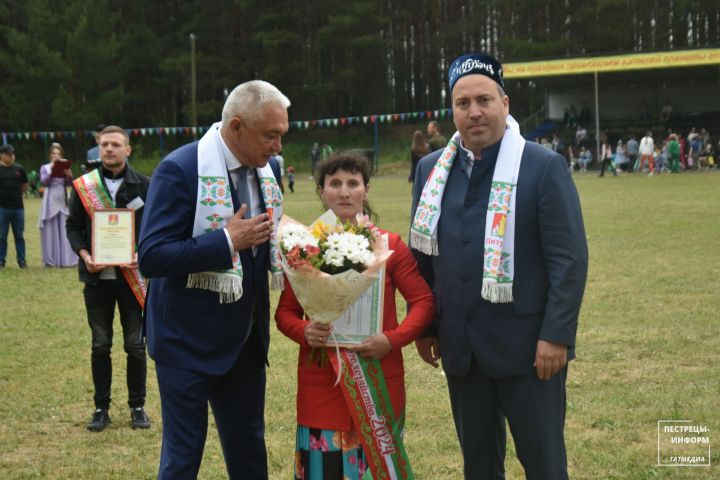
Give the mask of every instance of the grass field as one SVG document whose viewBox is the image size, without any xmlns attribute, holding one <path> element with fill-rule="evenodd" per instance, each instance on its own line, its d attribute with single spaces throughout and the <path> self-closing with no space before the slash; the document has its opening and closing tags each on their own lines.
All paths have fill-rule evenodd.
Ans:
<svg viewBox="0 0 720 480">
<path fill-rule="evenodd" d="M 689 420 L 708 427 L 712 447 L 720 447 L 720 218 L 720 174 L 713 172 L 649 178 L 637 175 L 618 177 L 575 176 L 581 195 L 590 250 L 590 271 L 577 339 L 577 358 L 569 368 L 566 438 L 572 479 L 720 479 L 715 458 L 711 467 L 657 467 L 658 419 Z M 26 200 L 26 237 L 30 270 L 17 270 L 11 238 L 7 268 L 0 272 L 0 478 L 37 478 L 78 479 L 152 478 L 156 475 L 161 433 L 159 401 L 153 363 L 149 362 L 147 410 L 154 423 L 150 431 L 131 431 L 126 403 L 125 370 L 119 325 L 116 321 L 112 423 L 107 431 L 93 435 L 84 428 L 93 407 L 89 362 L 90 339 L 80 285 L 75 269 L 49 269 L 41 267 L 37 223 L 39 200 Z M 418 479 L 462 479 L 462 466 L 451 416 L 445 380 L 440 372 L 422 364 L 412 346 L 405 350 L 408 394 L 406 446 Z M 266 417 L 270 478 L 290 479 L 295 431 L 294 410 L 296 347 L 273 328 L 268 376 Z M 403 172 L 373 179 L 369 196 L 380 216 L 380 226 L 405 234 L 409 221 L 410 188 Z M 286 213 L 301 221 L 311 220 L 321 211 L 310 182 L 299 177 L 295 194 L 286 196 Z M 199 478 L 225 478 L 224 464 L 217 437 L 212 425 Z M 510 446 L 507 466 L 509 479 L 524 478 Z"/>
</svg>

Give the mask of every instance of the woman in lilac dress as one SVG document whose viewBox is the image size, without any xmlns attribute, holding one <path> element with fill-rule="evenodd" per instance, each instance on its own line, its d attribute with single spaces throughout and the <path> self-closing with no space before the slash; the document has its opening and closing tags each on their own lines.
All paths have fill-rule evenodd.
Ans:
<svg viewBox="0 0 720 480">
<path fill-rule="evenodd" d="M 64 153 L 60 143 L 53 143 L 48 151 L 50 162 L 40 167 L 40 181 L 45 187 L 39 221 L 43 265 L 51 267 L 71 267 L 77 264 L 78 258 L 71 248 L 66 235 L 65 225 L 68 214 L 67 203 L 67 187 L 72 185 L 73 177 L 69 168 L 64 171 L 65 177 L 51 177 L 53 163 L 63 159 Z"/>
</svg>

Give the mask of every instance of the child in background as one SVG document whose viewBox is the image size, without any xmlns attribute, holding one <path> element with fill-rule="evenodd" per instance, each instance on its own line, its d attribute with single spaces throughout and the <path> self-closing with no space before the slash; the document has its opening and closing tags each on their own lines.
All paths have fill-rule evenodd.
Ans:
<svg viewBox="0 0 720 480">
<path fill-rule="evenodd" d="M 578 160 L 581 172 L 587 172 L 587 167 L 592 161 L 592 153 L 583 146 L 580 149 Z"/>
<path fill-rule="evenodd" d="M 699 168 L 708 168 L 706 169 L 716 168 L 715 155 L 711 143 L 707 143 L 704 150 L 703 150 L 698 159 L 698 164 Z"/>
<path fill-rule="evenodd" d="M 655 170 L 659 175 L 665 171 L 670 171 L 667 167 L 667 155 L 665 149 L 665 144 L 661 145 L 655 145 L 654 160 L 654 164 Z"/>
<path fill-rule="evenodd" d="M 295 178 L 294 167 L 290 166 L 288 166 L 286 170 L 288 179 L 288 186 L 292 194 L 293 192 L 294 194 L 294 188 Z"/>
</svg>

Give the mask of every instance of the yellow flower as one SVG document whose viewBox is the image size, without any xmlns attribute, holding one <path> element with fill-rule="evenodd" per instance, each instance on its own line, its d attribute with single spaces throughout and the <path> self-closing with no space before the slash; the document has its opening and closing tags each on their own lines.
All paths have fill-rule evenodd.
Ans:
<svg viewBox="0 0 720 480">
<path fill-rule="evenodd" d="M 328 235 L 330 231 L 330 226 L 318 220 L 311 225 L 311 234 L 316 238 L 321 238 Z"/>
</svg>

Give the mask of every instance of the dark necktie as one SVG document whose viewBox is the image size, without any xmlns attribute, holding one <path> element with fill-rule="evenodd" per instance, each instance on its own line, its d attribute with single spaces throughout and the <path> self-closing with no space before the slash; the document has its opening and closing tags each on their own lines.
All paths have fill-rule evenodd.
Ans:
<svg viewBox="0 0 720 480">
<path fill-rule="evenodd" d="M 247 206 L 247 210 L 243 218 L 251 218 L 251 206 L 250 197 L 248 189 L 247 175 L 248 167 L 241 167 L 236 170 L 238 174 L 238 181 L 236 187 L 239 202 L 238 209 L 244 202 Z"/>
</svg>

